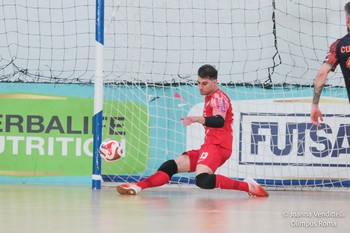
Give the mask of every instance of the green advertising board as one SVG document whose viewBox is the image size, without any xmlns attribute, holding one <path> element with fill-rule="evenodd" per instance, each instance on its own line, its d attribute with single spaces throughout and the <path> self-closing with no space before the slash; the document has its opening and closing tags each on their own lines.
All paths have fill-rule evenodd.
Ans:
<svg viewBox="0 0 350 233">
<path fill-rule="evenodd" d="M 90 176 L 92 171 L 93 119 L 93 99 L 89 98 L 44 95 L 17 93 L 2 93 L 0 97 L 1 108 L 0 113 L 0 176 L 26 177 L 63 176 Z M 111 101 L 105 101 L 110 106 L 118 106 L 118 112 L 111 109 L 103 120 L 103 137 L 113 138 L 117 140 L 124 138 L 126 142 L 126 157 L 112 163 L 103 162 L 103 170 L 117 174 L 121 172 L 129 173 L 140 172 L 145 168 L 148 158 L 149 133 L 147 107 L 141 104 L 131 102 Z M 140 118 L 144 123 L 140 124 Z"/>
</svg>

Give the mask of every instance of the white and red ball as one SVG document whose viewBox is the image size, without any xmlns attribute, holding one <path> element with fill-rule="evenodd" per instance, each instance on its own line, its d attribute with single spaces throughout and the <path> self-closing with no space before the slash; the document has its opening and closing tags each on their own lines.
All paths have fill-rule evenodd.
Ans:
<svg viewBox="0 0 350 233">
<path fill-rule="evenodd" d="M 113 139 L 106 139 L 101 143 L 99 151 L 100 153 L 101 158 L 105 160 L 105 161 L 112 162 L 117 160 L 121 158 L 121 155 L 123 152 L 119 142 Z"/>
</svg>

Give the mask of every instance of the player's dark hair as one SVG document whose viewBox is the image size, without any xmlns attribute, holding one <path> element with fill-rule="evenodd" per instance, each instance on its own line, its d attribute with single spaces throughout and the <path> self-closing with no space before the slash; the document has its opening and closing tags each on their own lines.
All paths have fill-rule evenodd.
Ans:
<svg viewBox="0 0 350 233">
<path fill-rule="evenodd" d="M 345 4 L 344 8 L 347 15 L 350 16 L 350 2 L 349 2 Z"/>
<path fill-rule="evenodd" d="M 198 70 L 198 76 L 202 78 L 207 78 L 211 80 L 213 80 L 217 79 L 218 73 L 218 72 L 214 66 L 206 64 L 206 65 L 201 66 Z"/>
</svg>

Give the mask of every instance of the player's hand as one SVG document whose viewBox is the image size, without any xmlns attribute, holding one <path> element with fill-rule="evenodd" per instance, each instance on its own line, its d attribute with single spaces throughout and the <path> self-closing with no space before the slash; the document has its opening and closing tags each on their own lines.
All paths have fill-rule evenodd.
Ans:
<svg viewBox="0 0 350 233">
<path fill-rule="evenodd" d="M 193 123 L 199 123 L 204 124 L 205 122 L 205 121 L 204 117 L 200 116 L 187 116 L 189 117 L 181 118 L 183 125 L 187 126 Z"/>
<path fill-rule="evenodd" d="M 316 125 L 316 126 L 320 126 L 320 121 L 323 121 L 323 117 L 321 112 L 317 104 L 313 104 L 312 107 L 311 112 L 311 116 L 310 116 L 312 123 Z"/>
</svg>

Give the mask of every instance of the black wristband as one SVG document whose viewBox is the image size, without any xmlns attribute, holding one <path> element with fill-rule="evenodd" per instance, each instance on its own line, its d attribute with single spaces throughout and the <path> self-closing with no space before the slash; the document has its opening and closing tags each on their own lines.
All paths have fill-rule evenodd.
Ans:
<svg viewBox="0 0 350 233">
<path fill-rule="evenodd" d="M 204 125 L 209 127 L 216 128 L 220 128 L 224 126 L 224 118 L 220 115 L 214 115 L 216 116 L 207 117 L 203 117 L 205 118 L 205 122 Z"/>
</svg>

